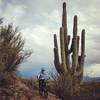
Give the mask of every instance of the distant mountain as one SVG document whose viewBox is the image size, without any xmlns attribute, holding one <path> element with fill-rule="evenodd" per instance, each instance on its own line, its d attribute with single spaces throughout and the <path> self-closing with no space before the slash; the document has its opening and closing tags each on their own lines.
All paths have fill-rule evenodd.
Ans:
<svg viewBox="0 0 100 100">
<path fill-rule="evenodd" d="M 87 76 L 83 78 L 83 81 L 91 81 L 89 82 L 93 81 L 96 82 L 100 82 L 100 77 L 89 77 Z"/>
</svg>

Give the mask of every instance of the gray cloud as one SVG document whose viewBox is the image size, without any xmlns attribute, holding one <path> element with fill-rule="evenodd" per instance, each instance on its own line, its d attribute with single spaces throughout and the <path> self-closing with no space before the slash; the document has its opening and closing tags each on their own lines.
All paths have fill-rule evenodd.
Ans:
<svg viewBox="0 0 100 100">
<path fill-rule="evenodd" d="M 91 66 L 97 64 L 98 64 L 99 67 L 100 61 L 100 56 L 99 52 L 100 46 L 99 48 L 100 38 L 99 40 L 100 34 L 99 35 L 100 29 L 100 24 L 99 20 L 100 12 L 99 14 L 100 5 L 99 7 L 100 1 L 98 0 L 83 0 L 85 1 L 79 0 L 69 0 L 71 1 L 63 0 L 26 0 L 28 1 L 23 0 L 17 1 L 19 0 L 5 0 L 4 3 L 0 3 L 1 6 L 2 4 L 1 8 L 6 5 L 7 5 L 4 10 L 1 11 L 1 15 L 5 15 L 6 23 L 9 22 L 13 21 L 8 19 L 9 17 L 12 18 L 12 16 L 16 16 L 14 18 L 15 24 L 16 24 L 20 27 L 23 37 L 24 39 L 25 37 L 26 43 L 25 48 L 31 49 L 33 52 L 33 54 L 29 60 L 32 64 L 38 64 L 42 65 L 46 63 L 46 64 L 50 65 L 50 63 L 53 67 L 53 34 L 56 33 L 59 35 L 59 27 L 61 26 L 62 6 L 62 2 L 65 1 L 67 2 L 67 7 L 68 13 L 68 30 L 71 35 L 72 31 L 72 27 L 73 17 L 74 15 L 78 15 L 79 23 L 79 29 L 78 33 L 81 33 L 81 31 L 84 27 L 86 30 L 86 61 L 85 66 Z M 12 6 L 12 11 L 11 9 L 12 14 L 10 14 L 9 10 Z M 30 65 L 29 62 L 26 62 L 26 65 Z M 17 9 L 17 13 L 15 12 Z"/>
</svg>

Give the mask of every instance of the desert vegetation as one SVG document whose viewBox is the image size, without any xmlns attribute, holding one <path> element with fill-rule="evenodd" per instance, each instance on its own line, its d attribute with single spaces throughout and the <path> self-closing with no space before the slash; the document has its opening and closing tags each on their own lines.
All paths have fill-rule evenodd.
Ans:
<svg viewBox="0 0 100 100">
<path fill-rule="evenodd" d="M 85 86 L 88 87 L 88 85 L 83 83 L 82 81 L 83 77 L 84 68 L 85 56 L 85 29 L 83 29 L 81 33 L 81 38 L 78 34 L 78 19 L 77 15 L 74 16 L 73 25 L 73 36 L 72 41 L 70 46 L 70 42 L 71 38 L 69 34 L 68 36 L 67 19 L 67 13 L 66 8 L 66 4 L 64 1 L 63 6 L 62 23 L 59 34 L 60 38 L 60 50 L 59 50 L 58 46 L 57 37 L 55 33 L 54 36 L 54 64 L 57 71 L 59 75 L 57 75 L 57 80 L 53 83 L 55 83 L 54 87 L 57 94 L 62 100 L 91 100 L 89 99 L 97 100 L 97 98 L 94 98 L 93 93 L 89 92 L 89 89 L 90 88 L 85 89 L 87 88 L 84 89 Z M 60 56 L 58 51 L 61 51 Z M 79 47 L 80 45 L 81 43 L 81 47 Z M 81 48 L 81 50 L 78 49 Z M 61 63 L 60 61 L 61 58 Z M 86 92 L 87 90 L 88 92 Z"/>
<path fill-rule="evenodd" d="M 55 68 L 57 73 L 51 73 L 51 80 L 47 81 L 47 88 L 49 92 L 49 99 L 52 100 L 56 100 L 55 97 L 57 96 L 57 100 L 59 100 L 58 97 L 61 100 L 100 100 L 100 83 L 98 82 L 84 82 L 83 79 L 84 68 L 85 58 L 86 57 L 85 52 L 85 40 L 86 42 L 85 35 L 85 29 L 82 29 L 81 34 L 78 34 L 78 16 L 76 15 L 74 16 L 73 21 L 73 34 L 71 39 L 71 35 L 68 34 L 67 19 L 67 15 L 66 4 L 64 1 L 63 6 L 62 21 L 62 25 L 60 28 L 59 33 L 59 37 L 60 39 L 58 43 L 58 38 L 56 34 L 54 34 L 54 61 Z M 38 85 L 38 80 L 30 78 L 31 79 L 24 79 L 19 76 L 18 75 L 18 69 L 21 63 L 27 59 L 33 53 L 28 50 L 25 50 L 24 47 L 25 42 L 22 37 L 20 31 L 19 33 L 18 28 L 15 28 L 12 24 L 6 25 L 2 25 L 3 21 L 2 17 L 0 20 L 0 100 L 40 100 L 38 92 L 39 88 Z M 60 49 L 58 45 L 58 44 L 60 42 Z M 50 93 L 54 94 L 52 97 Z M 37 97 L 36 98 L 36 99 L 33 98 Z"/>
<path fill-rule="evenodd" d="M 29 51 L 25 51 L 24 48 L 24 40 L 23 40 L 20 32 L 18 32 L 17 28 L 14 28 L 13 25 L 10 24 L 6 26 L 3 26 L 1 23 L 0 30 L 0 100 L 10 100 L 12 99 L 8 98 L 9 96 L 15 100 L 14 98 L 16 98 L 16 100 L 17 100 L 18 95 L 17 97 L 16 94 L 16 93 L 20 92 L 20 89 L 22 89 L 23 93 L 25 92 L 25 88 L 26 88 L 28 87 L 24 85 L 21 81 L 20 77 L 18 77 L 18 68 L 21 63 L 31 55 L 31 52 Z M 27 88 L 26 91 L 28 90 L 29 91 Z"/>
<path fill-rule="evenodd" d="M 24 82 L 23 83 L 27 85 L 30 89 L 37 90 L 37 92 L 39 88 L 38 87 L 38 81 L 36 79 L 30 78 L 31 79 L 27 78 L 29 79 L 22 79 L 24 78 L 20 79 Z"/>
<path fill-rule="evenodd" d="M 60 64 L 59 58 L 58 47 L 56 34 L 54 34 L 54 59 L 55 57 L 54 61 L 55 67 L 60 76 L 59 77 L 58 83 L 61 84 L 58 91 L 59 91 L 65 95 L 61 96 L 62 99 L 64 99 L 68 97 L 67 94 L 72 98 L 74 93 L 77 93 L 75 92 L 79 91 L 81 81 L 82 81 L 83 74 L 83 70 L 85 57 L 85 30 L 83 29 L 81 33 L 81 55 L 79 55 L 79 49 L 80 37 L 78 35 L 78 20 L 77 15 L 74 16 L 73 27 L 73 36 L 71 46 L 69 49 L 69 45 L 71 38 L 69 34 L 68 36 L 67 23 L 66 8 L 66 4 L 64 1 L 63 6 L 63 10 L 62 23 L 62 27 L 60 29 L 60 40 L 61 56 L 61 62 Z"/>
<path fill-rule="evenodd" d="M 0 84 L 3 85 L 1 84 L 5 84 L 4 87 L 6 84 L 9 85 L 5 82 L 7 81 L 12 82 L 12 81 L 8 79 L 12 79 L 14 76 L 15 75 L 16 75 L 19 64 L 21 64 L 25 58 L 26 59 L 28 56 L 29 58 L 30 52 L 27 52 L 23 50 L 24 42 L 24 41 L 21 37 L 21 33 L 19 33 L 17 32 L 17 28 L 14 29 L 12 25 L 7 25 L 9 26 L 1 26 L 0 29 L 0 65 L 1 63 L 0 70 L 0 80 L 3 80 L 1 81 L 0 82 L 4 82 Z"/>
<path fill-rule="evenodd" d="M 27 59 L 32 53 L 31 51 L 27 50 L 24 49 L 24 45 L 25 41 L 23 40 L 20 32 L 18 32 L 18 28 L 15 28 L 12 24 L 6 25 L 7 26 L 2 25 L 2 20 L 1 18 L 0 35 L 0 100 L 34 100 L 35 97 L 39 99 L 38 90 L 38 82 L 37 80 L 29 79 L 25 79 L 21 78 L 18 74 L 19 74 L 18 69 L 21 63 Z M 52 99 L 52 96 L 51 97 Z"/>
</svg>

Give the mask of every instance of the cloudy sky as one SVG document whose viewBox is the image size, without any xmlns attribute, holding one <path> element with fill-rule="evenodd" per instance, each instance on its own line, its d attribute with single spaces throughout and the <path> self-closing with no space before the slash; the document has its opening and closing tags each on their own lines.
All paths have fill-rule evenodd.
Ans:
<svg viewBox="0 0 100 100">
<path fill-rule="evenodd" d="M 100 76 L 100 55 L 99 51 L 100 47 L 100 38 L 99 40 L 100 34 L 99 35 L 100 29 L 100 0 L 0 0 L 0 17 L 4 17 L 4 24 L 12 23 L 13 21 L 14 26 L 19 26 L 19 31 L 21 31 L 23 37 L 26 41 L 25 46 L 25 48 L 30 50 L 34 52 L 33 53 L 31 57 L 19 67 L 19 69 L 22 75 L 31 76 L 38 73 L 38 70 L 43 66 L 47 68 L 47 69 L 51 69 L 54 67 L 53 62 L 53 35 L 54 33 L 59 34 L 59 27 L 61 26 L 62 6 L 62 2 L 66 1 L 67 3 L 68 17 L 68 30 L 71 35 L 72 31 L 72 25 L 73 17 L 74 15 L 78 15 L 79 30 L 78 32 L 79 34 L 84 27 L 86 30 L 86 56 L 85 67 L 85 71 L 84 75 L 95 77 L 96 77 Z"/>
</svg>

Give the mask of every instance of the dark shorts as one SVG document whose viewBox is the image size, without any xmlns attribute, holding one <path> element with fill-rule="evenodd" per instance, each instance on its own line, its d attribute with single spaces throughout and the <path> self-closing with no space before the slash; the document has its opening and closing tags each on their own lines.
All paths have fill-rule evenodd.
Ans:
<svg viewBox="0 0 100 100">
<path fill-rule="evenodd" d="M 39 91 L 44 92 L 48 91 L 47 90 L 46 81 L 42 79 L 40 80 L 39 81 Z"/>
</svg>

